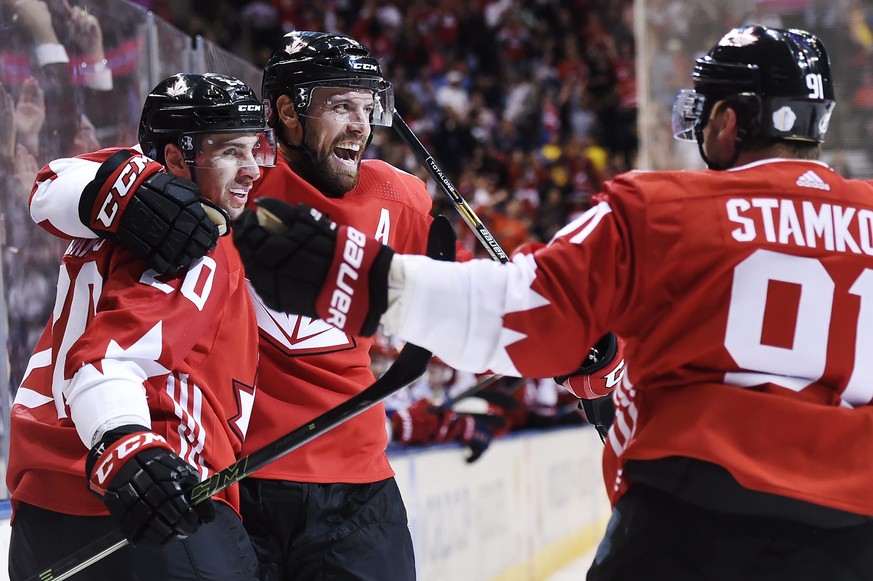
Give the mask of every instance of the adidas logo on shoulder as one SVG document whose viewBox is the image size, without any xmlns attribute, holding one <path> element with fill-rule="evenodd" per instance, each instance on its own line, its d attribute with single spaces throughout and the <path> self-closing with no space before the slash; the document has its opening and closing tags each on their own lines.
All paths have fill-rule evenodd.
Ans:
<svg viewBox="0 0 873 581">
<path fill-rule="evenodd" d="M 818 189 L 828 191 L 830 190 L 830 186 L 823 181 L 814 171 L 810 170 L 803 174 L 797 179 L 796 183 L 798 186 Z"/>
</svg>

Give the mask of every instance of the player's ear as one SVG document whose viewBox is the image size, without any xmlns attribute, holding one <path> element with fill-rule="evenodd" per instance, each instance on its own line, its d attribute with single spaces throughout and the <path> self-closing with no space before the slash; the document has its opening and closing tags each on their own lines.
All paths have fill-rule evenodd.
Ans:
<svg viewBox="0 0 873 581">
<path fill-rule="evenodd" d="M 280 95 L 276 101 L 276 105 L 277 113 L 283 125 L 290 126 L 299 122 L 296 109 L 292 98 L 287 95 Z"/>
<path fill-rule="evenodd" d="M 191 178 L 190 168 L 186 162 L 180 148 L 174 144 L 167 144 L 165 147 L 165 164 L 170 174 L 190 180 Z"/>
<path fill-rule="evenodd" d="M 280 95 L 276 101 L 276 113 L 282 126 L 287 129 L 286 137 L 293 143 L 299 143 L 303 137 L 303 128 L 292 98 L 287 95 Z"/>
<path fill-rule="evenodd" d="M 725 101 L 719 101 L 713 108 L 710 121 L 713 125 L 713 129 L 717 132 L 719 139 L 723 136 L 731 141 L 735 138 L 738 127 L 737 125 L 738 121 L 736 109 Z"/>
</svg>

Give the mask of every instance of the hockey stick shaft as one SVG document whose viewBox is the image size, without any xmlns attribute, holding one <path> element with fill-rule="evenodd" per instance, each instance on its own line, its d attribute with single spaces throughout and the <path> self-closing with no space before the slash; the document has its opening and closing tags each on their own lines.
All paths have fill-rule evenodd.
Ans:
<svg viewBox="0 0 873 581">
<path fill-rule="evenodd" d="M 439 405 L 440 408 L 447 409 L 451 407 L 460 401 L 476 394 L 483 389 L 496 381 L 503 376 L 491 374 L 484 377 L 476 383 L 453 396 L 449 397 Z"/>
<path fill-rule="evenodd" d="M 370 386 L 348 400 L 247 456 L 195 486 L 190 493 L 191 503 L 197 504 L 236 483 L 268 464 L 280 458 L 375 405 L 401 389 L 422 375 L 431 356 L 430 352 L 420 347 L 407 343 L 401 351 L 393 365 Z M 87 545 L 51 567 L 31 577 L 26 581 L 59 581 L 66 579 L 127 545 L 127 541 L 120 530 L 116 530 Z"/>
<path fill-rule="evenodd" d="M 474 397 L 480 398 L 489 405 L 494 405 L 509 410 L 517 409 L 518 404 L 513 395 L 516 390 L 523 385 L 525 378 L 507 378 L 501 375 L 489 375 L 478 382 L 446 400 L 436 407 L 443 409 L 453 409 L 455 405 L 467 398 Z M 507 383 L 499 385 L 490 391 L 482 391 L 487 387 L 501 379 L 508 379 Z M 467 413 L 478 413 L 465 409 L 458 410 Z"/>
<path fill-rule="evenodd" d="M 494 259 L 502 263 L 508 262 L 508 257 L 494 237 L 481 221 L 471 207 L 461 195 L 424 146 L 396 110 L 393 114 L 392 126 L 434 179 L 458 212 L 462 218 L 473 231 L 476 236 Z"/>
</svg>

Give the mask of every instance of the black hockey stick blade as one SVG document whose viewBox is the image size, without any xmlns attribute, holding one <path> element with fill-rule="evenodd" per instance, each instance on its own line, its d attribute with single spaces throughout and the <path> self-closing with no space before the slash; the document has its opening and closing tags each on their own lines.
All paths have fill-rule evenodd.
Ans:
<svg viewBox="0 0 873 581">
<path fill-rule="evenodd" d="M 276 460 L 372 407 L 415 380 L 423 374 L 431 357 L 431 352 L 407 342 L 390 368 L 370 386 L 344 402 L 240 460 L 192 488 L 189 499 L 195 504 L 202 502 Z M 68 578 L 128 544 L 121 531 L 116 530 L 94 541 L 43 571 L 27 579 L 27 581 L 60 581 Z"/>
</svg>

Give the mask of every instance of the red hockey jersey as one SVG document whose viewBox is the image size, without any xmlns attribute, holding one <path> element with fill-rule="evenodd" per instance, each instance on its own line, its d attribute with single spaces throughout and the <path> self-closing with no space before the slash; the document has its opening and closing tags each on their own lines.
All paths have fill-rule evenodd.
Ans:
<svg viewBox="0 0 873 581">
<path fill-rule="evenodd" d="M 360 392 L 375 380 L 369 367 L 371 339 L 353 338 L 320 320 L 270 311 L 251 290 L 260 333 L 260 357 L 258 391 L 252 416 L 252 428 L 245 439 L 244 454 L 250 454 Z M 359 185 L 340 199 L 329 199 L 294 173 L 280 155 L 275 168 L 262 168 L 262 177 L 256 183 L 249 199 L 268 196 L 315 207 L 340 224 L 349 224 L 391 246 L 399 252 L 423 254 L 426 248 L 432 202 L 422 180 L 376 159 L 362 161 Z M 385 455 L 387 441 L 384 406 L 377 405 L 258 471 L 256 477 L 291 481 L 364 483 L 377 481 L 394 475 Z M 95 176 L 80 158 L 51 162 L 63 176 L 62 183 L 38 183 L 31 197 L 31 215 L 42 227 L 58 236 L 94 236 L 79 220 L 76 210 L 82 188 Z M 458 260 L 468 260 L 471 254 L 458 247 Z"/>
<path fill-rule="evenodd" d="M 252 289 L 260 330 L 261 350 L 259 390 L 252 416 L 253 427 L 243 449 L 250 453 L 345 401 L 372 383 L 375 379 L 369 367 L 371 339 L 351 337 L 318 319 L 275 312 L 264 306 Z M 276 167 L 265 169 L 251 197 L 270 196 L 292 203 L 304 203 L 321 211 L 337 223 L 351 225 L 401 252 L 425 253 L 432 201 L 421 180 L 382 161 L 366 160 L 361 164 L 359 185 L 340 199 L 329 199 L 296 175 L 281 158 Z M 260 470 L 254 475 L 261 478 L 307 482 L 369 483 L 394 476 L 384 451 L 387 444 L 384 408 L 380 403 Z"/>
<path fill-rule="evenodd" d="M 165 437 L 176 452 L 199 470 L 203 479 L 233 463 L 239 455 L 251 415 L 257 369 L 257 328 L 241 261 L 229 237 L 223 237 L 213 251 L 176 276 L 160 276 L 120 246 L 101 240 L 73 240 L 61 263 L 55 310 L 34 352 L 12 408 L 9 464 L 6 476 L 14 506 L 19 500 L 55 511 L 80 515 L 108 514 L 101 500 L 88 490 L 84 465 L 90 442 L 83 442 L 108 418 L 116 417 L 120 410 L 134 423 L 142 415 L 155 432 Z M 38 188 L 45 195 L 57 173 L 70 170 L 93 177 L 100 162 L 117 150 L 107 150 L 69 164 L 69 159 L 50 164 L 37 176 Z M 238 490 L 233 486 L 215 497 L 238 508 Z"/>
<path fill-rule="evenodd" d="M 553 376 L 572 371 L 599 336 L 611 329 L 627 340 L 625 377 L 615 394 L 617 416 L 606 443 L 604 462 L 606 485 L 614 502 L 626 488 L 621 468 L 624 461 L 683 456 L 723 465 L 744 487 L 860 514 L 873 515 L 873 357 L 873 184 L 844 179 L 819 162 L 772 159 L 725 171 L 631 172 L 606 183 L 600 203 L 561 230 L 545 250 L 515 256 L 510 266 L 477 260 L 460 266 L 425 261 L 420 257 L 400 257 L 391 269 L 402 269 L 412 290 L 396 299 L 383 320 L 388 331 L 431 350 L 452 367 L 473 371 L 489 369 L 508 375 Z"/>
</svg>

